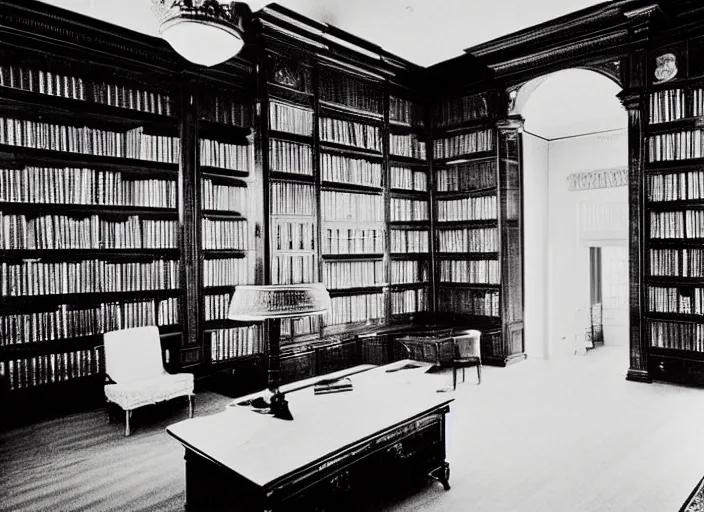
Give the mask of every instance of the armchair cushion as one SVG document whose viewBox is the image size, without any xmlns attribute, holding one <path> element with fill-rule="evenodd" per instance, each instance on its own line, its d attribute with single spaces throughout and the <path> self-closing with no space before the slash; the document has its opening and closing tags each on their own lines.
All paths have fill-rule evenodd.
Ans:
<svg viewBox="0 0 704 512">
<path fill-rule="evenodd" d="M 177 397 L 193 394 L 194 384 L 193 374 L 186 373 L 174 374 L 169 374 L 163 371 L 162 375 L 123 383 L 109 384 L 104 387 L 106 398 L 110 401 L 115 403 L 125 410 L 132 410 L 139 407 L 173 399 Z"/>
<path fill-rule="evenodd" d="M 158 326 L 149 326 L 109 332 L 104 334 L 104 339 L 106 370 L 107 375 L 116 383 L 124 383 L 156 377 L 164 374 L 164 370 Z"/>
</svg>

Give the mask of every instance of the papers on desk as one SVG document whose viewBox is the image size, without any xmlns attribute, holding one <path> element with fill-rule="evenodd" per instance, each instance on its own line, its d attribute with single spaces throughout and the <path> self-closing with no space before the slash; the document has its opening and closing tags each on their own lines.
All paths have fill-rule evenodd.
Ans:
<svg viewBox="0 0 704 512">
<path fill-rule="evenodd" d="M 353 389 L 352 381 L 347 377 L 334 379 L 324 379 L 317 382 L 314 386 L 314 394 L 318 395 L 322 394 L 337 393 L 341 392 L 352 391 Z"/>
</svg>

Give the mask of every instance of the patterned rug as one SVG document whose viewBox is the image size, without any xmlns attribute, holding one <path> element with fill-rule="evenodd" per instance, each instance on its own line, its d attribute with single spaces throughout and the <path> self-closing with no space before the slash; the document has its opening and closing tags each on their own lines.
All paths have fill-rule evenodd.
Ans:
<svg viewBox="0 0 704 512">
<path fill-rule="evenodd" d="M 680 510 L 680 512 L 704 512 L 704 478 L 702 478 L 690 495 L 687 500 L 683 506 Z"/>
</svg>

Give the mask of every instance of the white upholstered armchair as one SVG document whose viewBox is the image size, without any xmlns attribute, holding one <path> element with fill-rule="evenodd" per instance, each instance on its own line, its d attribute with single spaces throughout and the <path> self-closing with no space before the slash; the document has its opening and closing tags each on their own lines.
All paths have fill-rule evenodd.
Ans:
<svg viewBox="0 0 704 512">
<path fill-rule="evenodd" d="M 131 412 L 136 408 L 185 396 L 189 398 L 189 417 L 193 416 L 194 376 L 189 373 L 169 374 L 164 370 L 159 332 L 157 326 L 149 326 L 109 332 L 104 334 L 106 375 L 112 383 L 107 383 L 104 388 L 108 406 L 113 403 L 121 407 L 125 412 L 125 435 L 130 436 L 130 422 Z"/>
</svg>

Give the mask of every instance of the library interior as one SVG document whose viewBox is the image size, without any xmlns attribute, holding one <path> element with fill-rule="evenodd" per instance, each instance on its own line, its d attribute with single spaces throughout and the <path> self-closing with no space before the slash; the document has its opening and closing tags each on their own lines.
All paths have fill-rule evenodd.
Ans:
<svg viewBox="0 0 704 512">
<path fill-rule="evenodd" d="M 700 0 L 432 1 L 249 0 L 0 0 L 0 511 L 349 511 L 602 512 L 701 512 L 704 508 L 704 7 Z"/>
</svg>

